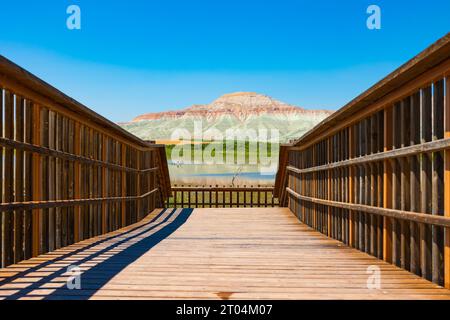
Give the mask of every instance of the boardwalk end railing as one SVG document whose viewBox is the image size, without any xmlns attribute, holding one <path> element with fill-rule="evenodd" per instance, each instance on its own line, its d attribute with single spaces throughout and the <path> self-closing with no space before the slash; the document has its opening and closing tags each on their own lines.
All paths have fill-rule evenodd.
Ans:
<svg viewBox="0 0 450 320">
<path fill-rule="evenodd" d="M 170 192 L 170 183 L 164 146 L 143 141 L 127 132 L 6 59 L 0 55 L 0 164 L 1 171 L 0 196 L 0 268 L 82 240 L 112 231 L 136 222 L 157 207 L 162 207 Z"/>
<path fill-rule="evenodd" d="M 280 205 L 289 207 L 301 221 L 335 239 L 412 272 L 438 284 L 450 288 L 450 33 L 433 45 L 339 110 L 296 141 L 281 147 L 279 171 L 276 178 L 275 193 L 280 199 Z"/>
<path fill-rule="evenodd" d="M 167 201 L 167 207 L 182 208 L 225 208 L 248 207 L 273 207 L 278 206 L 278 199 L 273 196 L 273 187 L 253 186 L 228 187 L 222 186 L 175 186 L 171 187 L 172 194 Z"/>
</svg>

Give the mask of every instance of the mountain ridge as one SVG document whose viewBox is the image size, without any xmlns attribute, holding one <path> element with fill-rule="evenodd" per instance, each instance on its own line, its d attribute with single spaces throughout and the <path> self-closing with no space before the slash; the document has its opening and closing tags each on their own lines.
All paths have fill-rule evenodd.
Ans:
<svg viewBox="0 0 450 320">
<path fill-rule="evenodd" d="M 197 104 L 178 110 L 172 110 L 163 112 L 149 113 L 137 116 L 131 122 L 147 120 L 153 120 L 165 118 L 171 118 L 183 116 L 218 116 L 226 114 L 234 115 L 240 119 L 247 117 L 251 115 L 266 113 L 300 113 L 298 114 L 332 113 L 326 110 L 307 110 L 303 108 L 282 102 L 274 99 L 266 95 L 260 94 L 253 92 L 236 92 L 223 95 L 209 104 Z"/>
<path fill-rule="evenodd" d="M 171 132 L 176 128 L 184 128 L 192 132 L 195 121 L 202 121 L 204 130 L 214 128 L 223 131 L 230 129 L 279 129 L 282 142 L 285 142 L 292 138 L 297 138 L 316 124 L 331 114 L 333 112 L 326 110 L 310 110 L 283 102 L 266 95 L 253 92 L 236 92 L 223 95 L 208 104 L 195 104 L 179 110 L 143 114 L 136 117 L 130 122 L 118 124 L 143 139 L 158 140 L 170 140 Z"/>
</svg>

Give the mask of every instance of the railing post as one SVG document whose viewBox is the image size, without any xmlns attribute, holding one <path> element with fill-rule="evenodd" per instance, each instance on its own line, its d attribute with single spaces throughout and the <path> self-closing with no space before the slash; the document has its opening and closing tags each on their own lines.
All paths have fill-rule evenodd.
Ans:
<svg viewBox="0 0 450 320">
<path fill-rule="evenodd" d="M 450 217 L 450 148 L 445 151 L 444 161 L 445 165 L 444 178 L 444 212 L 446 217 Z M 446 228 L 444 232 L 445 236 L 444 251 L 444 286 L 448 289 L 450 289 L 450 228 Z M 445 93 L 446 97 L 445 102 L 444 112 L 445 138 L 450 138 L 450 77 L 447 75 L 445 79 L 445 87 L 446 85 Z"/>
<path fill-rule="evenodd" d="M 3 267 L 2 257 L 4 250 L 3 237 L 2 233 L 3 219 L 4 212 L 0 212 L 0 267 Z M 3 135 L 3 91 L 1 87 L 0 88 L 0 137 L 4 136 Z M 3 201 L 3 183 L 0 183 L 0 201 Z M 4 156 L 0 156 L 0 170 L 3 170 L 3 157 Z M 4 151 L 4 149 L 0 144 L 0 151 L 1 155 L 3 155 Z"/>
</svg>

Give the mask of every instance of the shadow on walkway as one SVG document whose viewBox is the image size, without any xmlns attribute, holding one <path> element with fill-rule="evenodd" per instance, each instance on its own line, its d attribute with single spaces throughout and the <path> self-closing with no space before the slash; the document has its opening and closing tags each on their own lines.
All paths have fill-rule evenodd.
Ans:
<svg viewBox="0 0 450 320">
<path fill-rule="evenodd" d="M 174 232 L 187 221 L 193 209 L 166 209 L 150 221 L 125 232 L 97 241 L 92 244 L 41 264 L 0 282 L 0 296 L 6 297 L 1 291 L 8 290 L 14 291 L 12 295 L 7 295 L 6 299 L 34 298 L 41 299 L 88 299 L 125 268 Z M 93 266 L 82 272 L 81 277 L 81 289 L 68 290 L 65 281 L 59 278 L 67 278 L 67 266 L 61 267 L 36 281 L 27 278 L 38 277 L 30 274 L 37 272 L 44 267 L 51 267 L 56 263 L 63 263 L 77 254 L 87 254 L 81 259 L 76 261 L 76 265 L 93 263 Z M 1 288 L 11 283 L 17 284 L 22 283 L 30 283 L 27 287 L 19 289 Z M 50 283 L 60 286 L 57 288 L 48 287 Z M 95 249 L 100 245 L 101 249 Z M 105 256 L 108 256 L 102 261 Z"/>
</svg>

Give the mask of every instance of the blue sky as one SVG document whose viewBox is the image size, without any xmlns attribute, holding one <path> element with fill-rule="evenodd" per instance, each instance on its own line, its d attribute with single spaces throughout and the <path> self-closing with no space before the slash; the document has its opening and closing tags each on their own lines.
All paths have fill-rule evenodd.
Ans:
<svg viewBox="0 0 450 320">
<path fill-rule="evenodd" d="M 126 121 L 142 113 L 181 108 L 196 103 L 208 103 L 222 94 L 237 91 L 254 91 L 266 94 L 283 101 L 309 108 L 337 109 L 441 37 L 450 31 L 450 1 L 388 0 L 267 1 L 226 0 L 154 1 L 71 0 L 19 1 L 2 3 L 0 14 L 0 53 L 94 110 L 114 121 Z M 379 5 L 382 11 L 382 30 L 368 30 L 366 26 L 366 9 L 371 4 Z M 82 30 L 68 30 L 66 26 L 66 8 L 72 4 L 80 5 L 82 24 Z"/>
</svg>

